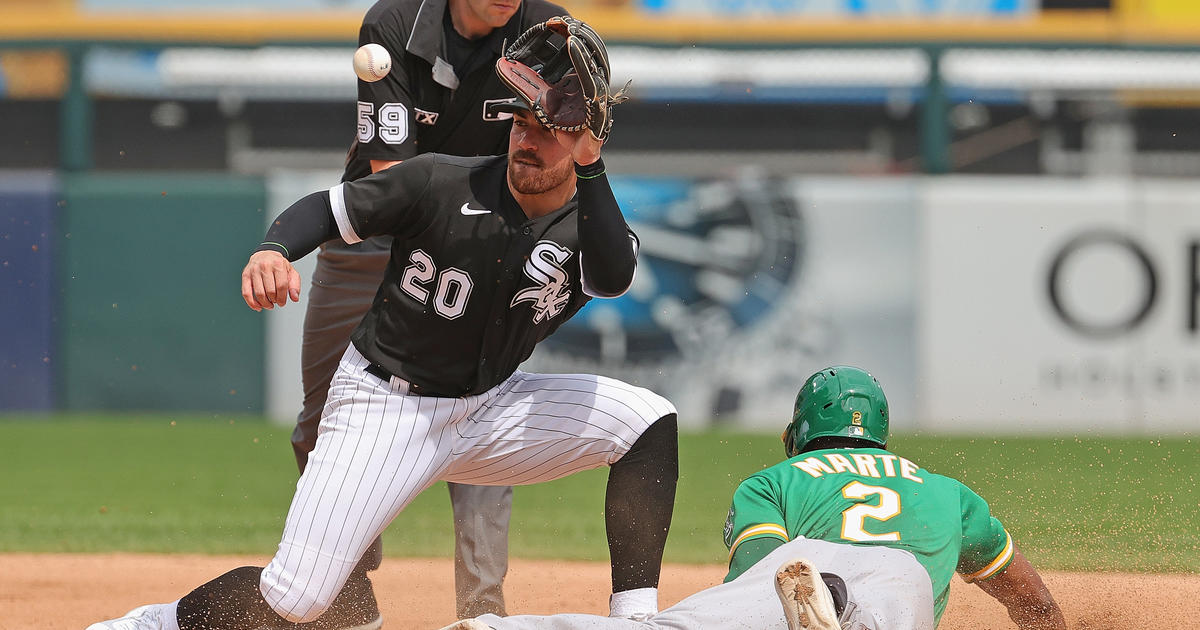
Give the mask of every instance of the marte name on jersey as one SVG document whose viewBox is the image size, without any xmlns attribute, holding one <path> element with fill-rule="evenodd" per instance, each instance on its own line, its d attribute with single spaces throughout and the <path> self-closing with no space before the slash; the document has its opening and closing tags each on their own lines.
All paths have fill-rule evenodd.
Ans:
<svg viewBox="0 0 1200 630">
<path fill-rule="evenodd" d="M 878 454 L 855 452 L 850 454 L 849 458 L 839 453 L 827 453 L 811 456 L 803 460 L 794 462 L 790 465 L 816 478 L 829 474 L 847 473 L 877 478 L 899 476 L 923 484 L 924 480 L 915 474 L 920 469 L 916 464 L 902 457 L 886 453 Z"/>
</svg>

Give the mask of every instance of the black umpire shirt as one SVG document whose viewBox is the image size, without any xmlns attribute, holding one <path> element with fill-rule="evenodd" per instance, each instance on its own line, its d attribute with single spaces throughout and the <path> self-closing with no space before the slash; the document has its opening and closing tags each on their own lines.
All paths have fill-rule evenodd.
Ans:
<svg viewBox="0 0 1200 630">
<path fill-rule="evenodd" d="M 535 345 L 573 315 L 590 299 L 584 291 L 579 252 L 578 196 L 553 213 L 529 220 L 510 193 L 506 181 L 507 156 L 457 157 L 429 153 L 366 178 L 337 185 L 329 191 L 328 199 L 339 234 L 349 243 L 375 235 L 392 235 L 394 242 L 384 279 L 369 311 L 350 339 L 363 356 L 412 384 L 412 394 L 459 396 L 485 392 L 511 374 L 532 352 Z"/>
<path fill-rule="evenodd" d="M 360 29 L 359 45 L 374 43 L 382 45 L 392 57 L 392 70 L 379 82 L 358 81 L 357 136 L 348 156 L 343 181 L 351 181 L 370 174 L 370 160 L 396 161 L 431 152 L 465 156 L 506 154 L 511 114 L 489 114 L 489 103 L 513 100 L 513 95 L 496 76 L 494 65 L 506 41 L 510 43 L 530 27 L 557 15 L 569 15 L 564 8 L 542 0 L 524 0 L 508 23 L 480 40 L 465 40 L 454 30 L 448 15 L 447 0 L 380 0 L 367 11 Z"/>
</svg>

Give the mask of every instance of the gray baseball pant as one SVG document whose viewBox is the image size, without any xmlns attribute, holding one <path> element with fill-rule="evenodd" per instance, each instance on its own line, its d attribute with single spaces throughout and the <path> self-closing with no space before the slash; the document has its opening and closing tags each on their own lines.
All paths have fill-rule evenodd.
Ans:
<svg viewBox="0 0 1200 630">
<path fill-rule="evenodd" d="M 391 237 L 375 237 L 354 245 L 332 240 L 321 247 L 313 275 L 304 324 L 302 354 L 303 407 L 292 435 L 292 445 L 302 472 L 315 445 L 318 427 L 332 377 L 349 342 L 350 334 L 359 323 L 374 299 L 390 254 Z M 456 613 L 461 619 L 487 613 L 503 614 L 505 610 L 502 586 L 507 569 L 508 551 L 508 533 L 512 501 L 512 488 L 507 486 L 476 486 L 448 483 L 455 529 Z M 382 560 L 381 540 L 377 539 L 364 555 L 359 567 L 368 570 L 377 568 Z"/>
<path fill-rule="evenodd" d="M 857 630 L 934 630 L 934 603 L 930 576 L 910 552 L 890 548 L 845 545 L 816 540 L 797 539 L 777 548 L 733 581 L 705 589 L 643 621 L 578 614 L 564 614 L 544 616 L 524 615 L 504 617 L 489 614 L 477 618 L 495 630 L 685 630 L 708 629 L 733 630 L 788 630 L 783 610 L 775 589 L 774 574 L 784 564 L 800 557 L 808 559 L 821 572 L 838 574 L 846 583 L 849 601 L 857 605 L 848 626 Z"/>
</svg>

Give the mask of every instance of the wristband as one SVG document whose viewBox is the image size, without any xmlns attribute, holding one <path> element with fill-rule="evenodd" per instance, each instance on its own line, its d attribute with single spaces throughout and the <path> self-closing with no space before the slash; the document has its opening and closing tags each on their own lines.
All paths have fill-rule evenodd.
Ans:
<svg viewBox="0 0 1200 630">
<path fill-rule="evenodd" d="M 262 242 L 253 252 L 266 251 L 274 251 L 283 255 L 286 259 L 290 260 L 289 252 L 285 246 L 279 243 L 273 242 Z"/>
<path fill-rule="evenodd" d="M 605 174 L 605 167 L 602 158 L 598 158 L 593 164 L 585 165 L 575 164 L 575 173 L 579 179 L 593 179 Z"/>
</svg>

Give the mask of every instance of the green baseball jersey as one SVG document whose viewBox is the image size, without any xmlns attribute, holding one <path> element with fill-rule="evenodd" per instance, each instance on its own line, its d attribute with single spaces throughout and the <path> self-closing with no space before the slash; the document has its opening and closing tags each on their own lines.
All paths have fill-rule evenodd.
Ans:
<svg viewBox="0 0 1200 630">
<path fill-rule="evenodd" d="M 927 471 L 905 458 L 877 448 L 811 450 L 759 472 L 741 483 L 734 496 L 723 533 L 731 558 L 740 545 L 754 539 L 775 538 L 785 542 L 800 537 L 857 545 L 890 547 L 910 551 L 929 573 L 934 590 L 936 619 L 940 620 L 946 606 L 951 578 L 956 570 L 968 581 L 985 579 L 1003 570 L 1011 560 L 1013 549 L 1010 537 L 979 495 L 957 480 Z"/>
</svg>

